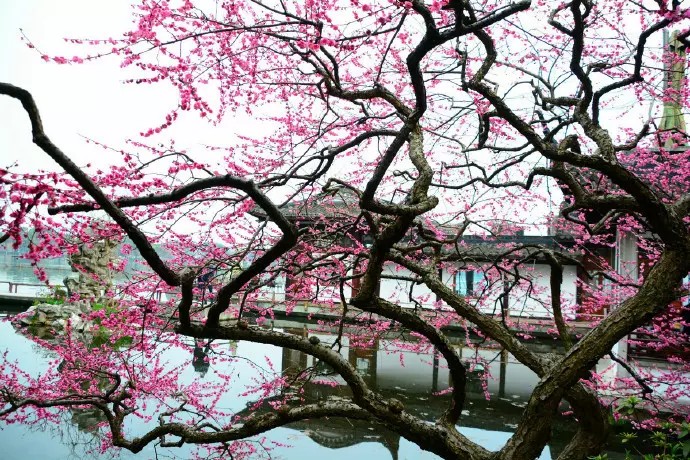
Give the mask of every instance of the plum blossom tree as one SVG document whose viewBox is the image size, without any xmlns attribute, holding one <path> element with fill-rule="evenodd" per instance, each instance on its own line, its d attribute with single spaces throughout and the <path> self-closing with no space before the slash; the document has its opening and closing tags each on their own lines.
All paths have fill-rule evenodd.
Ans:
<svg viewBox="0 0 690 460">
<path fill-rule="evenodd" d="M 689 394 L 687 362 L 672 352 L 666 372 L 645 374 L 622 356 L 613 356 L 631 375 L 611 381 L 591 371 L 620 341 L 643 326 L 656 330 L 656 349 L 681 350 L 688 344 L 678 303 L 690 265 L 690 150 L 685 148 L 684 125 L 654 124 L 661 104 L 672 105 L 678 115 L 689 105 L 686 85 L 665 84 L 667 69 L 683 68 L 680 55 L 660 47 L 663 30 L 675 28 L 680 49 L 688 45 L 690 9 L 680 2 L 571 0 L 567 2 L 475 0 L 215 2 L 142 0 L 133 11 L 134 27 L 119 38 L 71 41 L 86 50 L 75 58 L 41 55 L 47 61 L 69 65 L 114 58 L 137 75 L 128 85 L 167 85 L 177 96 L 164 102 L 168 113 L 121 149 L 97 144 L 112 153 L 113 165 L 105 171 L 79 166 L 48 137 L 32 95 L 23 88 L 0 82 L 0 93 L 20 101 L 31 122 L 33 142 L 61 167 L 64 173 L 0 171 L 3 238 L 20 245 L 26 225 L 34 229 L 28 256 L 40 270 L 40 260 L 77 248 L 65 243 L 65 234 L 80 236 L 83 242 L 126 236 L 151 269 L 113 293 L 116 307 L 94 309 L 91 319 L 105 335 L 96 345 L 68 330 L 65 340 L 43 343 L 61 357 L 50 371 L 35 378 L 10 361 L 2 365 L 1 416 L 8 421 L 53 420 L 63 409 L 91 407 L 101 411 L 109 436 L 103 444 L 138 452 L 151 443 L 206 445 L 217 454 L 256 455 L 254 436 L 298 420 L 339 417 L 374 421 L 443 458 L 530 459 L 538 456 L 548 441 L 562 399 L 569 401 L 579 427 L 559 458 L 582 459 L 602 451 L 609 429 L 608 406 L 612 390 L 645 397 L 651 414 Z M 278 374 L 251 387 L 257 413 L 247 416 L 212 403 L 234 383 L 228 374 L 225 385 L 183 384 L 162 357 L 166 348 L 184 345 L 183 338 L 251 341 L 301 351 L 330 366 L 348 385 L 352 398 L 303 403 L 298 388 L 317 376 L 308 370 L 290 378 Z M 514 434 L 498 452 L 490 452 L 460 433 L 468 369 L 443 329 L 450 323 L 462 324 L 509 352 L 540 377 Z M 432 349 L 442 357 L 452 380 L 450 404 L 437 421 L 428 424 L 376 390 L 339 351 L 344 336 L 362 342 L 397 329 L 414 333 L 416 350 Z M 518 294 L 542 299 L 555 335 L 564 343 L 564 354 L 545 357 L 532 352 L 521 340 L 531 326 L 507 313 L 500 302 Z M 221 127 L 239 117 L 250 117 L 265 128 L 260 135 L 237 135 L 230 144 L 185 150 L 165 139 L 195 114 Z M 333 344 L 260 327 L 277 310 L 288 313 L 306 300 L 327 312 L 339 335 Z M 450 285 L 444 271 L 478 268 L 477 248 L 466 242 L 469 233 L 485 234 L 493 249 L 480 261 L 484 277 L 471 296 Z M 540 225 L 571 236 L 569 245 L 556 246 L 500 237 L 516 229 Z M 592 248 L 617 247 L 629 240 L 646 257 L 640 270 L 627 272 Z M 568 263 L 579 267 L 581 295 L 575 300 L 562 297 L 563 269 Z M 550 266 L 548 288 L 540 293 L 530 268 L 537 258 Z M 289 279 L 285 297 L 266 305 L 265 289 Z M 125 423 L 134 416 L 148 420 L 148 431 L 129 437 Z M 200 306 L 198 278 L 204 273 L 215 287 Z M 393 280 L 407 287 L 395 297 L 382 295 L 381 284 Z M 164 286 L 173 299 L 159 304 L 149 294 Z M 590 317 L 588 332 L 575 335 L 574 322 Z M 93 224 L 96 210 L 111 221 Z M 553 205 L 560 216 L 546 219 Z M 592 315 L 606 307 L 607 316 Z"/>
</svg>

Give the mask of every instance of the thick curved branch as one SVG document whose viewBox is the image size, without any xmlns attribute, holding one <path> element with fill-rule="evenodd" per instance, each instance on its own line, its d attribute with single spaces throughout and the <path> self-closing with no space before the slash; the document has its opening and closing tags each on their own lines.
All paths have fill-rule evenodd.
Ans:
<svg viewBox="0 0 690 460">
<path fill-rule="evenodd" d="M 114 200 L 113 204 L 120 208 L 125 208 L 139 206 L 145 206 L 170 203 L 179 201 L 197 192 L 213 188 L 224 187 L 228 187 L 241 190 L 253 199 L 262 201 L 266 200 L 265 195 L 255 187 L 253 181 L 239 177 L 230 175 L 224 175 L 196 180 L 188 184 L 175 188 L 171 192 L 162 194 L 154 194 L 138 197 L 125 197 Z M 49 208 L 49 214 L 53 215 L 61 213 L 78 212 L 88 212 L 100 209 L 99 203 L 83 203 Z"/>
<path fill-rule="evenodd" d="M 408 123 L 399 132 L 398 134 L 387 148 L 382 158 L 378 161 L 375 169 L 364 190 L 360 199 L 360 206 L 364 209 L 376 212 L 386 212 L 388 208 L 380 209 L 374 199 L 375 194 L 388 169 L 400 150 L 407 140 L 409 135 L 412 130 Z"/>
<path fill-rule="evenodd" d="M 384 87 L 379 85 L 372 89 L 353 91 L 344 91 L 334 82 L 331 79 L 327 73 L 317 65 L 309 61 L 324 78 L 324 81 L 328 94 L 334 97 L 352 102 L 357 102 L 361 100 L 366 100 L 381 99 L 389 103 L 397 112 L 403 116 L 409 116 L 412 110 L 402 102 L 392 93 Z"/>
<path fill-rule="evenodd" d="M 356 299 L 351 300 L 352 305 L 364 311 L 371 312 L 396 321 L 406 328 L 422 335 L 439 351 L 447 362 L 453 385 L 453 399 L 452 406 L 441 416 L 440 423 L 452 426 L 457 422 L 464 407 L 466 387 L 466 368 L 446 337 L 443 333 L 429 324 L 417 315 L 381 298 L 374 298 L 370 300 Z"/>
<path fill-rule="evenodd" d="M 605 175 L 637 202 L 637 207 L 655 233 L 668 245 L 683 238 L 686 232 L 684 223 L 672 207 L 667 206 L 660 197 L 642 180 L 615 160 L 615 149 L 612 139 L 606 131 L 594 124 L 586 113 L 581 113 L 576 117 L 588 136 L 596 142 L 601 152 L 606 152 L 599 155 L 582 155 L 574 152 L 570 149 L 562 149 L 544 141 L 529 124 L 523 120 L 490 88 L 486 84 L 469 81 L 467 86 L 478 92 L 492 104 L 499 115 L 507 121 L 531 143 L 534 148 L 547 158 L 553 161 L 569 163 L 573 166 L 589 168 L 599 171 Z"/>
<path fill-rule="evenodd" d="M 211 328 L 218 326 L 221 313 L 229 307 L 232 295 L 239 291 L 247 282 L 267 269 L 271 264 L 294 246 L 297 242 L 298 234 L 296 227 L 288 220 L 271 200 L 263 194 L 252 181 L 246 191 L 265 212 L 270 220 L 277 224 L 283 234 L 279 241 L 267 251 L 253 262 L 236 277 L 220 289 L 215 303 L 209 310 L 207 316 L 207 325 Z"/>
<path fill-rule="evenodd" d="M 15 398 L 4 390 L 0 390 L 0 395 L 2 402 L 9 406 L 0 411 L 0 418 L 4 417 L 21 409 L 27 407 L 37 407 L 44 408 L 61 407 L 98 406 L 102 405 L 104 401 L 100 398 L 80 395 L 70 395 L 60 398 L 49 400 L 40 400 L 32 398 L 18 399 Z"/>
<path fill-rule="evenodd" d="M 109 423 L 112 435 L 113 445 L 138 453 L 149 444 L 169 435 L 181 438 L 176 445 L 218 443 L 244 439 L 297 421 L 329 417 L 344 417 L 362 420 L 372 420 L 371 414 L 357 405 L 344 401 L 323 401 L 316 404 L 308 404 L 293 408 L 285 407 L 275 412 L 260 415 L 250 416 L 235 427 L 226 430 L 210 431 L 203 431 L 194 426 L 180 423 L 163 423 L 143 435 L 130 440 L 126 438 L 123 432 L 124 419 L 128 412 L 112 411 L 107 408 L 106 401 L 100 398 L 75 396 L 44 401 L 33 399 L 23 399 L 11 402 L 10 407 L 0 412 L 0 417 L 29 406 L 39 408 L 92 406 L 102 411 Z"/>
<path fill-rule="evenodd" d="M 593 367 L 600 358 L 609 353 L 614 344 L 658 313 L 677 297 L 677 292 L 683 278 L 690 269 L 690 262 L 687 257 L 690 245 L 687 237 L 684 242 L 676 242 L 684 249 L 678 250 L 668 250 L 663 253 L 658 263 L 654 266 L 637 294 L 625 301 L 573 346 L 565 356 L 552 366 L 542 378 L 532 394 L 517 430 L 498 455 L 503 458 L 536 458 L 549 437 L 551 426 L 544 422 L 553 418 L 560 400 L 569 389 Z"/>
<path fill-rule="evenodd" d="M 190 311 L 194 298 L 193 290 L 194 286 L 194 282 L 196 277 L 194 271 L 188 269 L 181 274 L 182 283 L 181 281 L 181 298 L 178 305 L 179 321 L 184 326 L 190 326 Z"/>
<path fill-rule="evenodd" d="M 561 285 L 563 281 L 563 266 L 551 252 L 543 252 L 550 269 L 550 280 L 551 302 L 554 317 L 554 321 L 566 351 L 572 347 L 572 341 L 571 336 L 563 316 L 561 306 Z"/>
<path fill-rule="evenodd" d="M 345 381 L 352 392 L 354 402 L 392 430 L 432 452 L 445 457 L 457 456 L 458 452 L 466 458 L 488 460 L 490 453 L 457 432 L 454 426 L 443 425 L 432 425 L 405 412 L 399 401 L 385 399 L 370 389 L 354 367 L 341 355 L 331 348 L 291 334 L 251 327 L 241 322 L 235 326 L 220 326 L 213 328 L 193 323 L 187 327 L 180 326 L 177 331 L 182 334 L 197 338 L 215 338 L 233 340 L 244 340 L 293 349 L 309 354 L 331 366 Z"/>
<path fill-rule="evenodd" d="M 586 114 L 588 108 L 593 96 L 593 90 L 592 83 L 588 76 L 582 68 L 580 64 L 582 59 L 585 45 L 584 34 L 585 36 L 585 20 L 588 14 L 581 11 L 581 5 L 589 5 L 589 0 L 574 0 L 570 2 L 570 11 L 573 18 L 573 29 L 571 30 L 573 42 L 570 64 L 570 69 L 573 74 L 579 81 L 581 86 L 582 96 L 576 106 L 575 114 Z"/>
<path fill-rule="evenodd" d="M 652 26 L 640 34 L 636 48 L 634 59 L 634 63 L 632 75 L 624 79 L 611 83 L 596 91 L 593 96 L 592 103 L 592 121 L 598 125 L 600 100 L 606 94 L 613 91 L 644 80 L 641 74 L 642 66 L 642 61 L 645 49 L 647 39 L 654 33 L 662 29 L 672 22 L 670 19 L 665 18 Z"/>
<path fill-rule="evenodd" d="M 165 264 L 141 230 L 133 223 L 121 209 L 108 198 L 98 185 L 52 142 L 44 131 L 39 111 L 31 94 L 22 88 L 6 83 L 0 83 L 0 93 L 14 98 L 20 101 L 30 119 L 32 130 L 33 142 L 54 160 L 69 174 L 74 178 L 77 182 L 96 202 L 126 233 L 135 245 L 142 256 L 156 273 L 170 286 L 179 286 L 181 277 Z"/>
<path fill-rule="evenodd" d="M 187 424 L 177 423 L 164 423 L 144 434 L 131 440 L 127 440 L 122 431 L 122 424 L 116 423 L 111 425 L 114 446 L 125 448 L 135 453 L 139 452 L 150 443 L 170 435 L 181 438 L 176 445 L 189 444 L 201 444 L 218 443 L 244 439 L 266 432 L 272 429 L 302 420 L 332 417 L 344 417 L 362 420 L 368 420 L 372 417 L 367 411 L 354 404 L 342 401 L 324 401 L 317 404 L 309 404 L 293 408 L 282 408 L 278 411 L 255 416 L 251 416 L 236 427 L 224 430 L 214 431 L 203 431 Z"/>
<path fill-rule="evenodd" d="M 440 278 L 434 269 L 429 269 L 423 265 L 412 261 L 392 251 L 391 255 L 393 260 L 423 278 L 424 282 L 429 289 L 458 313 L 462 317 L 474 324 L 485 334 L 511 353 L 517 359 L 540 377 L 547 375 L 551 372 L 557 372 L 558 367 L 546 359 L 532 352 L 509 331 L 503 324 L 480 312 L 460 296 L 456 295 Z M 583 458 L 576 456 L 583 453 L 589 455 L 599 451 L 606 441 L 608 430 L 608 420 L 595 394 L 579 383 L 564 390 L 566 397 L 571 403 L 580 421 L 579 431 L 569 444 L 566 450 L 576 458 Z M 539 452 L 545 443 L 546 439 L 540 439 Z M 550 419 L 546 418 L 544 423 L 550 427 Z M 512 458 L 507 455 L 499 458 Z M 534 419 L 528 423 L 536 423 Z"/>
<path fill-rule="evenodd" d="M 161 204 L 179 201 L 194 193 L 215 187 L 230 187 L 244 191 L 265 212 L 268 219 L 277 224 L 284 234 L 277 243 L 219 291 L 216 303 L 210 309 L 208 313 L 209 324 L 211 327 L 217 324 L 221 313 L 229 307 L 230 298 L 254 277 L 261 273 L 273 262 L 294 246 L 297 240 L 297 231 L 293 224 L 287 220 L 279 209 L 260 189 L 253 181 L 230 175 L 226 175 L 196 180 L 198 181 L 179 187 L 168 193 L 135 198 L 135 197 L 118 199 L 115 204 L 120 207 L 128 207 Z M 52 214 L 68 212 L 83 212 L 98 209 L 98 204 L 81 204 L 49 209 Z M 188 315 L 189 309 L 184 296 L 179 307 L 181 321 L 189 321 Z"/>
<path fill-rule="evenodd" d="M 508 4 L 493 11 L 483 17 L 478 19 L 471 24 L 463 26 L 463 31 L 467 33 L 473 33 L 479 30 L 484 29 L 519 12 L 527 10 L 531 5 L 531 0 L 524 0 Z"/>
</svg>

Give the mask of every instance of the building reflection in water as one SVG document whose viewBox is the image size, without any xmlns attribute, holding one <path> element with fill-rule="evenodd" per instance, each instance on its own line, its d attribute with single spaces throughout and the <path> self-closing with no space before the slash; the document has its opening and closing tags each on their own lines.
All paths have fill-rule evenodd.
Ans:
<svg viewBox="0 0 690 460">
<path fill-rule="evenodd" d="M 380 339 L 374 341 L 367 347 L 349 347 L 347 338 L 343 338 L 341 352 L 360 373 L 368 385 L 388 398 L 395 398 L 403 402 L 406 411 L 423 419 L 433 421 L 447 408 L 450 398 L 446 393 L 450 386 L 450 376 L 443 357 L 433 353 L 400 352 L 392 340 Z M 455 348 L 465 360 L 484 364 L 468 365 L 467 401 L 461 422 L 463 426 L 487 430 L 509 432 L 517 425 L 531 391 L 538 381 L 538 377 L 523 365 L 515 361 L 507 352 L 496 349 L 474 349 L 458 343 Z M 291 424 L 290 427 L 301 431 L 323 447 L 342 448 L 365 442 L 379 442 L 387 448 L 394 460 L 399 456 L 400 436 L 382 426 L 365 422 L 334 417 L 313 422 L 307 421 Z M 305 383 L 303 396 L 310 402 L 332 397 L 350 397 L 351 393 L 342 378 L 309 355 L 295 350 L 282 349 L 282 373 L 293 379 L 308 369 L 314 377 L 311 382 Z M 570 437 L 572 427 L 564 426 L 554 428 L 554 439 L 549 447 L 553 455 L 560 451 Z M 328 345 L 334 341 L 335 336 L 316 333 L 322 344 Z M 296 335 L 306 335 L 307 329 L 294 328 L 282 330 Z M 486 392 L 492 393 L 491 399 L 487 401 Z M 330 384 L 315 383 L 323 380 Z M 495 449 L 501 446 L 484 446 Z"/>
<path fill-rule="evenodd" d="M 195 341 L 194 345 L 192 363 L 194 370 L 199 374 L 201 378 L 204 378 L 210 367 L 210 364 L 208 355 L 211 348 L 211 342 L 210 340 L 204 345 L 202 341 Z"/>
</svg>

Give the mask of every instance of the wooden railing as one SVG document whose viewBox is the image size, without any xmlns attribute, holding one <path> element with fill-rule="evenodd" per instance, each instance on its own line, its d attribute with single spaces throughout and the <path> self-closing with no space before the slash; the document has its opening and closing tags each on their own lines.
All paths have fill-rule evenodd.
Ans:
<svg viewBox="0 0 690 460">
<path fill-rule="evenodd" d="M 7 284 L 9 288 L 7 292 L 15 294 L 19 294 L 19 287 L 22 286 L 42 288 L 52 289 L 56 286 L 43 283 L 29 283 L 12 281 L 8 281 L 0 280 L 0 285 Z"/>
</svg>

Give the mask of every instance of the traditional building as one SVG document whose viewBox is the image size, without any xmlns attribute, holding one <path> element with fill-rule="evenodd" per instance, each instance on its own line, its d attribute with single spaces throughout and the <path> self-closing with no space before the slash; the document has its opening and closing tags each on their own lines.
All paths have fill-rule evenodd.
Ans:
<svg viewBox="0 0 690 460">
<path fill-rule="evenodd" d="M 485 313 L 515 317 L 553 318 L 550 300 L 550 265 L 538 248 L 554 251 L 572 247 L 573 239 L 567 235 L 529 236 L 520 231 L 510 235 L 488 236 L 473 235 L 460 237 L 453 249 L 448 249 L 438 273 L 445 284 Z M 260 300 L 318 306 L 330 305 L 340 306 L 341 294 L 348 300 L 358 293 L 362 261 L 357 262 L 357 253 L 365 250 L 371 243 L 365 229 L 358 224 L 359 207 L 356 195 L 346 188 L 332 192 L 318 194 L 310 199 L 293 203 L 284 207 L 283 212 L 303 234 L 303 252 L 298 247 L 294 268 L 289 275 L 284 275 L 271 287 L 264 288 L 259 295 Z M 390 262 L 385 265 L 378 288 L 380 297 L 406 308 L 443 309 L 448 307 L 407 269 Z M 578 298 L 578 264 L 574 261 L 564 263 L 561 287 L 564 309 L 569 317 L 575 317 L 575 305 Z M 303 264 L 331 263 L 334 268 L 340 264 L 341 272 L 330 279 L 305 279 L 306 275 L 313 278 L 313 271 L 299 271 Z M 437 230 L 447 234 L 448 239 L 454 237 L 459 228 L 440 225 Z M 500 255 L 509 248 L 521 248 L 507 258 Z M 510 269 L 498 265 L 499 257 L 502 263 L 516 262 Z M 323 248 L 329 260 L 320 260 L 319 247 Z M 408 240 L 415 240 L 414 229 Z M 266 217 L 257 212 L 257 218 Z"/>
</svg>

